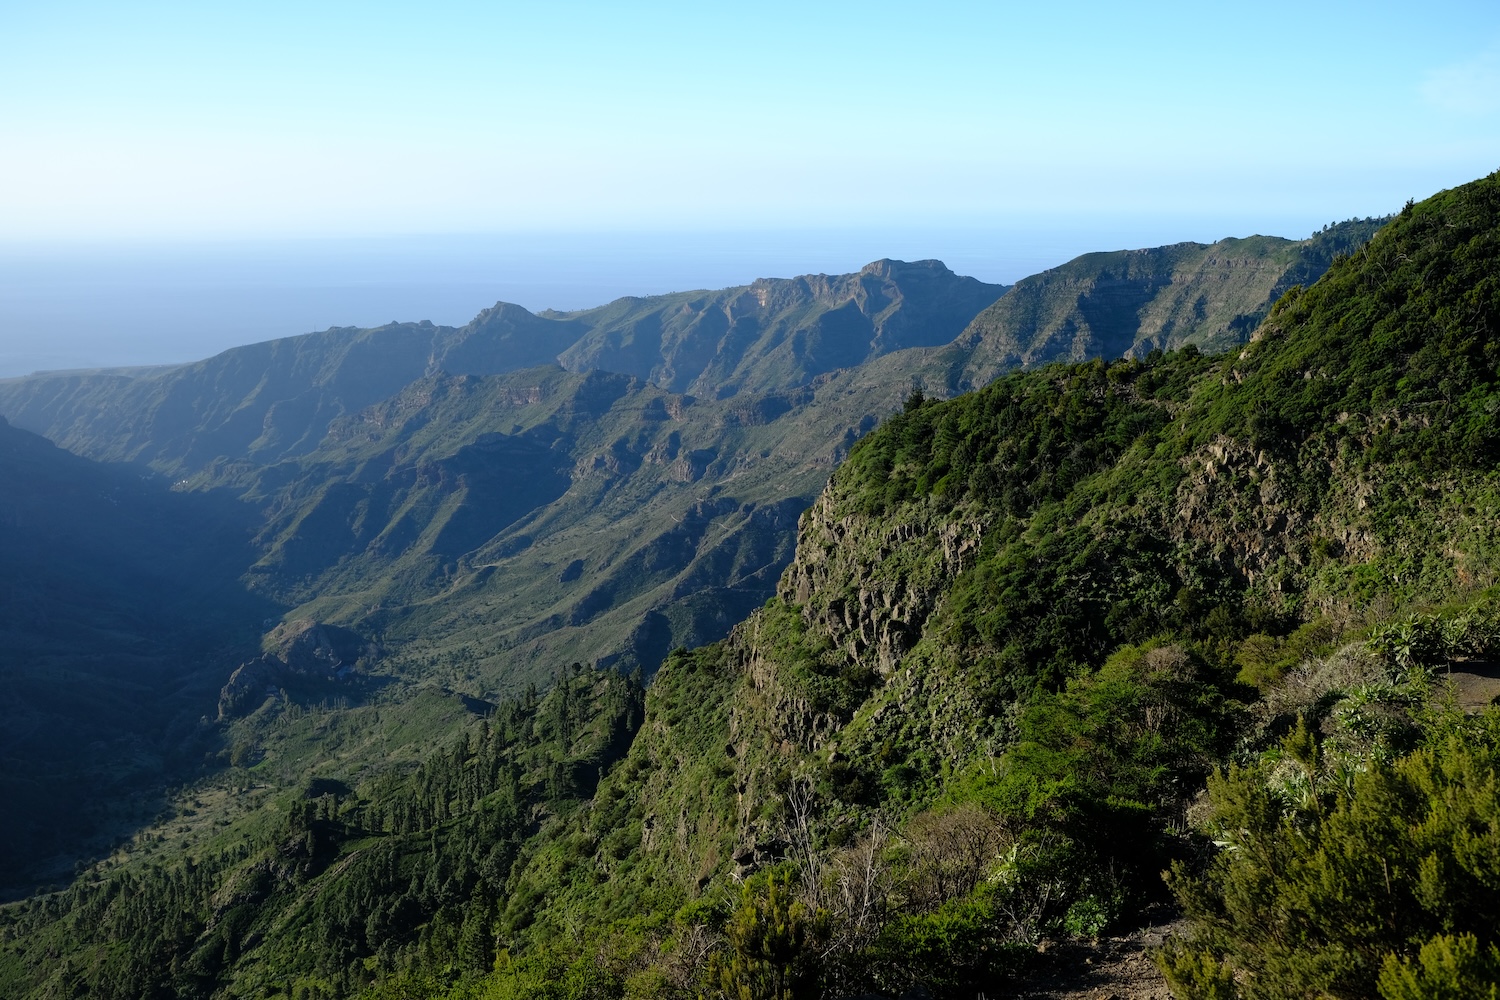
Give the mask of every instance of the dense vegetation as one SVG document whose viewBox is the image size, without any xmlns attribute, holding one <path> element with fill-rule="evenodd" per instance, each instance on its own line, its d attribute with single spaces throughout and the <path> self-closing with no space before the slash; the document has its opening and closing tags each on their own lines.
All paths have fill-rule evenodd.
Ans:
<svg viewBox="0 0 1500 1000">
<path fill-rule="evenodd" d="M 1435 666 L 1451 656 L 1494 655 L 1500 648 L 1500 619 L 1489 602 L 1486 610 L 1397 624 L 1374 637 L 1387 669 L 1361 675 L 1358 659 L 1342 664 L 1344 685 L 1328 692 L 1300 718 L 1279 742 L 1243 758 L 1209 781 L 1210 809 L 1203 822 L 1218 848 L 1205 869 L 1176 868 L 1172 881 L 1195 927 L 1190 938 L 1173 942 L 1161 958 L 1170 982 L 1187 997 L 1383 996 L 1390 1000 L 1420 997 L 1486 997 L 1500 984 L 1497 891 L 1500 886 L 1500 708 L 1471 717 L 1434 701 Z"/>
<path fill-rule="evenodd" d="M 0 690 L 0 801 L 6 803 L 0 829 L 0 897 L 39 882 L 61 882 L 74 875 L 74 859 L 102 850 L 160 810 L 163 785 L 182 773 L 195 773 L 219 739 L 201 720 L 222 678 L 212 663 L 253 650 L 268 604 L 245 594 L 237 578 L 250 551 L 251 518 L 214 497 L 173 494 L 157 479 L 89 463 L 0 420 Z"/>
<path fill-rule="evenodd" d="M 63 890 L 3 910 L 0 991 L 20 996 L 725 997 L 747 1000 L 926 992 L 955 997 L 1015 989 L 1053 939 L 1084 939 L 1181 908 L 1192 924 L 1159 958 L 1171 986 L 1186 997 L 1490 995 L 1500 971 L 1494 891 L 1500 887 L 1500 714 L 1461 703 L 1444 673 L 1492 665 L 1500 651 L 1500 454 L 1500 174 L 1409 208 L 1310 287 L 1287 290 L 1243 349 L 1212 357 L 1193 348 L 1020 372 L 946 403 L 912 392 L 902 410 L 857 443 L 800 525 L 797 555 L 772 598 L 720 642 L 670 654 L 649 690 L 609 670 L 564 670 L 552 691 L 496 705 L 430 689 L 421 697 L 463 715 L 463 737 L 438 752 L 399 732 L 417 717 L 396 673 L 368 672 L 345 704 L 314 706 L 327 689 L 277 692 L 226 727 L 229 784 L 195 789 L 250 799 L 219 827 L 165 851 L 123 853 Z"/>
<path fill-rule="evenodd" d="M 640 681 L 612 674 L 596 675 L 574 665 L 545 697 L 529 696 L 500 706 L 409 774 L 383 772 L 357 788 L 331 778 L 309 778 L 288 793 L 269 794 L 254 766 L 237 772 L 234 794 L 264 798 L 252 822 L 200 842 L 171 864 L 152 863 L 100 873 L 6 911 L 0 933 L 13 944 L 0 951 L 0 991 L 13 996 L 29 988 L 45 995 L 133 998 L 212 996 L 232 984 L 236 993 L 325 997 L 345 996 L 372 979 L 397 973 L 489 970 L 495 958 L 495 922 L 526 924 L 536 903 L 506 896 L 507 880 L 529 837 L 591 796 L 600 776 L 622 753 L 642 721 Z"/>
<path fill-rule="evenodd" d="M 239 500 L 258 524 L 248 579 L 262 598 L 283 606 L 256 616 L 328 621 L 387 641 L 395 674 L 420 675 L 485 698 L 506 697 L 545 679 L 553 662 L 605 660 L 652 671 L 672 647 L 714 641 L 772 594 L 795 544 L 796 520 L 852 443 L 898 405 L 914 381 L 942 396 L 986 382 L 1002 370 L 1076 356 L 1064 330 L 1085 321 L 1103 355 L 1190 343 L 1240 343 L 1285 284 L 1321 275 L 1334 249 L 1354 246 L 1375 228 L 1370 221 L 1345 223 L 1303 241 L 1268 238 L 1090 255 L 1006 289 L 953 274 L 938 262 L 878 261 L 850 275 L 768 279 L 729 289 L 626 299 L 579 313 L 537 315 L 500 303 L 459 329 L 422 323 L 339 329 L 239 348 L 199 363 L 136 373 L 64 373 L 0 382 L 0 414 L 91 459 L 141 465 L 192 492 Z M 1013 315 L 975 319 L 996 298 L 1028 304 Z M 1039 336 L 1023 356 L 991 346 Z"/>
</svg>

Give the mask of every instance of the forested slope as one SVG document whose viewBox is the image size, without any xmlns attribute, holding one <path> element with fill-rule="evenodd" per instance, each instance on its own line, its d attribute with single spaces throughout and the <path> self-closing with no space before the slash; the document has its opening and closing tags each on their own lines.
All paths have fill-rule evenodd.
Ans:
<svg viewBox="0 0 1500 1000">
<path fill-rule="evenodd" d="M 1230 760 L 1263 772 L 1262 824 L 1316 808 L 1290 796 L 1310 781 L 1329 809 L 1355 773 L 1459 740 L 1476 751 L 1446 758 L 1494 783 L 1487 722 L 1442 709 L 1441 665 L 1481 663 L 1500 649 L 1495 431 L 1497 302 L 1493 285 L 1500 179 L 1494 176 L 1410 209 L 1365 249 L 1338 260 L 1320 284 L 1284 296 L 1249 347 L 1215 359 L 1192 350 L 1008 376 L 972 395 L 936 405 L 918 398 L 855 448 L 800 528 L 798 554 L 775 600 L 717 646 L 671 658 L 649 695 L 643 734 L 570 831 L 540 842 L 513 891 L 550 902 L 496 928 L 512 949 L 505 972 L 474 987 L 487 996 L 529 995 L 604 964 L 604 992 L 762 989 L 776 976 L 797 995 L 897 994 L 919 983 L 945 996 L 996 990 L 1027 971 L 1039 940 L 1126 924 L 1173 902 L 1160 871 L 1177 864 L 1181 887 L 1212 876 L 1216 809 L 1201 798 L 1207 777 Z M 1222 955 L 1232 964 L 1200 981 L 1224 990 L 1236 963 L 1282 988 L 1370 991 L 1390 954 L 1388 981 L 1424 982 L 1417 952 L 1434 928 L 1479 936 L 1439 942 L 1483 973 L 1494 926 L 1449 904 L 1397 925 L 1339 964 L 1310 958 L 1300 980 L 1271 977 L 1265 951 L 1235 944 L 1235 934 L 1264 934 L 1266 915 L 1236 903 L 1206 946 L 1185 946 L 1172 980 L 1190 991 Z M 1417 878 L 1493 880 L 1494 831 L 1483 800 L 1469 814 L 1463 863 L 1420 877 L 1420 846 L 1390 888 L 1420 895 Z M 1445 357 L 1466 391 L 1445 393 L 1441 379 L 1403 379 Z M 1442 794 L 1443 782 L 1422 784 L 1410 764 L 1405 795 Z M 577 947 L 577 913 L 593 914 L 594 937 Z M 1216 915 L 1210 882 L 1188 909 Z M 1346 923 L 1316 929 L 1336 952 Z M 1356 896 L 1368 882 L 1326 888 Z"/>
<path fill-rule="evenodd" d="M 158 812 L 162 782 L 169 775 L 193 767 L 214 740 L 201 721 L 223 676 L 213 663 L 242 657 L 256 646 L 263 620 L 280 609 L 243 591 L 238 579 L 252 550 L 253 519 L 242 509 L 215 496 L 176 494 L 154 477 L 88 462 L 0 419 L 0 751 L 0 801 L 7 803 L 0 833 L 0 894 L 36 881 L 62 881 L 73 874 L 75 858 L 103 849 Z"/>
<path fill-rule="evenodd" d="M 130 914 L 143 861 L 126 857 L 65 893 L 6 909 L 0 979 L 14 995 L 219 995 L 559 997 L 898 995 L 917 986 L 944 997 L 1018 989 L 1048 939 L 1088 936 L 1184 906 L 1196 928 L 1161 959 L 1173 984 L 1190 995 L 1430 995 L 1438 985 L 1493 982 L 1495 925 L 1485 906 L 1446 903 L 1500 880 L 1493 802 L 1495 717 L 1443 705 L 1443 669 L 1478 668 L 1500 654 L 1500 492 L 1496 492 L 1500 395 L 1500 174 L 1409 208 L 1310 287 L 1289 289 L 1244 348 L 1213 357 L 1192 349 L 1019 372 L 947 403 L 910 395 L 903 410 L 855 444 L 799 527 L 797 554 L 771 600 L 718 644 L 671 654 L 633 720 L 634 687 L 620 677 L 570 670 L 548 709 L 526 698 L 414 773 L 473 776 L 401 789 L 368 762 L 403 737 L 381 724 L 379 703 L 308 720 L 292 701 L 270 700 L 233 731 L 247 738 L 282 726 L 349 751 L 323 758 L 342 788 L 307 788 L 298 826 L 257 841 L 250 832 L 289 807 L 247 809 L 224 833 L 225 853 L 197 868 L 158 854 L 171 936 Z M 361 884 L 363 923 L 272 916 L 317 911 L 325 889 L 372 858 L 425 843 L 433 858 Z M 91 972 L 110 950 L 88 928 L 102 925 L 158 942 L 161 950 L 127 979 Z M 486 818 L 518 795 L 479 779 L 509 755 L 531 778 L 526 824 L 486 833 Z M 495 875 L 449 876 L 435 844 L 473 829 L 467 852 L 508 843 Z M 1440 816 L 1411 843 L 1353 837 L 1362 815 Z M 259 863 L 277 907 L 232 926 L 231 902 Z M 1278 900 L 1311 900 L 1344 918 L 1282 924 Z"/>
</svg>

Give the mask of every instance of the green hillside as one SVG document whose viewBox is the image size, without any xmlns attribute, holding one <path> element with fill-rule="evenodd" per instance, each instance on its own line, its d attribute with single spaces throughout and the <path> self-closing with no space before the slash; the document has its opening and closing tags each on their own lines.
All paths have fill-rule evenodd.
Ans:
<svg viewBox="0 0 1500 1000">
<path fill-rule="evenodd" d="M 710 293 L 694 292 L 671 297 L 625 298 L 602 308 L 558 316 L 587 325 L 590 331 L 559 357 L 570 370 L 600 369 L 636 375 L 666 389 L 718 399 L 741 391 L 785 391 L 805 386 L 814 376 L 855 366 L 905 348 L 938 346 L 951 342 L 979 312 L 1002 296 L 1007 287 L 956 276 L 939 261 L 903 262 L 882 259 L 849 276 L 808 275 L 793 279 L 761 279 L 749 285 Z"/>
<path fill-rule="evenodd" d="M 142 463 L 172 478 L 200 473 L 218 461 L 268 463 L 304 455 L 320 445 L 333 422 L 389 398 L 416 381 L 435 375 L 493 375 L 556 363 L 580 373 L 603 368 L 677 391 L 701 381 L 696 393 L 716 398 L 739 390 L 760 395 L 804 387 L 811 378 L 908 346 L 946 343 L 1006 288 L 955 275 L 937 262 L 910 264 L 883 260 L 855 275 L 770 279 L 726 290 L 624 299 L 583 313 L 534 315 L 521 307 L 500 302 L 460 328 L 401 322 L 373 329 L 340 328 L 237 348 L 192 365 L 127 372 L 64 372 L 0 381 L 0 415 L 88 458 Z"/>
<path fill-rule="evenodd" d="M 1446 677 L 1492 677 L 1499 653 L 1500 173 L 1410 207 L 1311 285 L 1288 288 L 1241 347 L 1217 356 L 1189 348 L 1017 372 L 943 403 L 897 384 L 905 405 L 853 445 L 797 528 L 797 548 L 772 597 L 717 644 L 671 652 L 643 700 L 633 680 L 540 656 L 554 692 L 489 703 L 456 685 L 421 685 L 394 650 L 345 692 L 285 690 L 225 726 L 230 768 L 190 789 L 214 819 L 168 818 L 66 891 L 0 909 L 0 989 L 17 996 L 700 997 L 969 996 L 1021 991 L 1055 944 L 1182 911 L 1191 924 L 1158 958 L 1172 988 L 1189 997 L 1482 995 L 1497 978 L 1496 712 Z M 694 461 L 691 433 L 732 425 L 766 462 L 784 460 L 777 424 L 872 379 L 869 366 L 822 381 L 776 416 L 747 420 L 624 377 L 540 371 L 496 378 L 433 378 L 344 423 L 313 454 L 280 467 L 226 466 L 204 473 L 270 512 L 258 585 L 270 594 L 311 573 L 328 601 L 367 577 L 400 581 L 385 600 L 453 562 L 454 587 L 485 587 L 511 573 L 505 540 L 531 535 L 579 483 L 600 477 L 601 531 L 641 497 L 665 496 L 679 460 L 689 479 L 744 448 Z M 522 467 L 542 506 L 518 513 L 487 492 L 485 448 Z M 360 532 L 368 575 L 309 544 L 332 532 Z M 605 428 L 625 411 L 662 427 L 621 439 Z M 603 579 L 555 560 L 557 588 Z M 455 555 L 444 543 L 490 532 L 497 543 Z M 422 504 L 411 540 L 379 547 Z M 663 564 L 641 555 L 640 580 Z"/>
<path fill-rule="evenodd" d="M 1018 283 L 1011 293 L 979 314 L 955 344 L 949 364 L 960 365 L 959 387 L 979 387 L 1006 370 L 1059 360 L 1073 361 L 1143 355 L 1153 349 L 1174 349 L 1190 343 L 1209 351 L 1225 350 L 1243 343 L 1278 297 L 1294 285 L 1314 282 L 1339 253 L 1348 253 L 1365 243 L 1386 220 L 1369 219 L 1330 226 L 1301 243 L 1264 236 L 1223 240 L 1210 245 L 1189 243 L 1124 253 L 1093 253 Z"/>
<path fill-rule="evenodd" d="M 145 464 L 191 490 L 228 490 L 264 518 L 247 578 L 257 593 L 292 609 L 285 617 L 335 622 L 386 642 L 390 671 L 431 677 L 477 696 L 499 696 L 546 677 L 549 663 L 578 660 L 654 669 L 668 649 L 715 640 L 768 597 L 792 553 L 796 514 L 811 501 L 852 442 L 900 404 L 914 383 L 939 396 L 952 392 L 954 356 L 983 359 L 1001 333 L 975 334 L 970 321 L 1005 289 L 954 275 L 937 262 L 880 261 L 853 275 L 771 279 L 722 291 L 627 299 L 581 313 L 538 316 L 502 303 L 459 329 L 416 324 L 326 332 L 238 349 L 188 367 L 140 373 L 61 374 L 0 384 L 0 411 L 88 457 Z M 1158 312 L 1211 292 L 1217 311 L 1175 320 L 1178 338 L 1212 338 L 1223 309 L 1243 318 L 1261 309 L 1271 283 L 1326 266 L 1327 233 L 1306 242 L 1258 239 L 1264 261 L 1254 280 L 1223 283 L 1215 272 L 1180 264 L 1219 251 L 1201 248 L 1090 255 L 1056 273 L 1098 274 L 1160 258 L 1179 262 L 1132 294 Z M 1050 272 L 1010 292 L 1061 316 L 1077 306 L 1073 286 Z M 1102 350 L 1133 339 L 1139 317 L 1093 311 Z M 558 357 L 577 374 L 529 367 Z M 1372 227 L 1335 227 L 1348 242 Z M 636 379 L 583 373 L 603 367 Z"/>
<path fill-rule="evenodd" d="M 224 678 L 218 663 L 235 662 L 255 648 L 265 617 L 280 614 L 280 607 L 245 593 L 240 582 L 255 525 L 248 511 L 214 497 L 170 492 L 166 484 L 130 471 L 97 466 L 0 421 L 0 658 L 0 798 L 7 804 L 0 828 L 0 892 L 72 876 L 75 858 L 99 852 L 158 812 L 166 780 L 195 771 L 219 738 L 200 722 Z"/>
</svg>

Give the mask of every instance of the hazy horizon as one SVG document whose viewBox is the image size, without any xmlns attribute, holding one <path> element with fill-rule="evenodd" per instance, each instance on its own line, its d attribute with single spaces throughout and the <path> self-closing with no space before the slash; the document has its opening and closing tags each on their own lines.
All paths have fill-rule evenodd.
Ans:
<svg viewBox="0 0 1500 1000">
<path fill-rule="evenodd" d="M 629 6 L 578 0 L 548 4 L 207 5 L 155 0 L 125 6 L 81 1 L 0 9 L 0 110 L 7 150 L 0 168 L 0 375 L 46 368 L 188 361 L 240 344 L 330 327 L 421 319 L 460 324 L 500 298 L 532 308 L 597 306 L 608 299 L 817 271 L 846 272 L 879 257 L 942 259 L 958 272 L 1005 283 L 1086 252 L 1263 233 L 1298 238 L 1332 220 L 1382 214 L 1500 167 L 1500 4 L 1436 0 L 1415 17 L 1406 5 L 1367 3 L 1355 10 L 1275 0 L 1252 10 L 1181 3 L 1021 5 L 942 0 L 921 10 L 886 0 L 800 4 L 768 0 L 754 10 L 660 0 Z"/>
<path fill-rule="evenodd" d="M 394 321 L 460 326 L 497 301 L 514 302 L 533 311 L 587 309 L 626 295 L 644 295 L 746 284 L 756 278 L 851 272 L 876 259 L 940 259 L 955 272 L 1005 285 L 1088 252 L 1261 234 L 1301 238 L 1320 226 L 1307 219 L 1250 220 L 1155 218 L 1100 220 L 1089 225 L 1068 219 L 1049 227 L 1034 220 L 983 228 L 725 232 L 550 233 L 269 240 L 0 243 L 0 378 L 48 370 L 168 364 L 196 361 L 236 346 L 340 326 L 368 327 Z"/>
</svg>

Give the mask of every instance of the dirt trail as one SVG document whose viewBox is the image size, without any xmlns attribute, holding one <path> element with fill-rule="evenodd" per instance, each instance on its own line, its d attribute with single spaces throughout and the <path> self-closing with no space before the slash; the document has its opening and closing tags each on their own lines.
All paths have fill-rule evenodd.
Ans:
<svg viewBox="0 0 1500 1000">
<path fill-rule="evenodd" d="M 1169 933 L 1183 933 L 1185 925 L 1179 921 L 1144 928 L 1124 936 L 1099 938 L 1096 942 L 1059 943 L 1046 948 L 1046 964 L 1026 980 L 1017 984 L 1012 996 L 1037 1000 L 1172 1000 L 1172 995 L 1149 953 L 1159 947 Z"/>
<path fill-rule="evenodd" d="M 1477 712 L 1500 699 L 1500 662 L 1480 659 L 1455 659 L 1448 670 L 1439 670 L 1437 677 L 1439 686 L 1450 681 L 1456 690 L 1459 705 L 1467 712 Z"/>
</svg>

